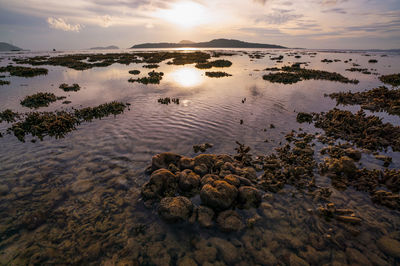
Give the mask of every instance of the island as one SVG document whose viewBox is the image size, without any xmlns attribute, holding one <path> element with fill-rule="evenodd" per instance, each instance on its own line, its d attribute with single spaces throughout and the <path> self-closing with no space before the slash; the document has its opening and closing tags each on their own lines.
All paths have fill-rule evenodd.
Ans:
<svg viewBox="0 0 400 266">
<path fill-rule="evenodd" d="M 22 49 L 18 47 L 8 43 L 2 42 L 0 42 L 0 51 L 22 51 Z"/>
<path fill-rule="evenodd" d="M 271 44 L 251 43 L 238 40 L 230 39 L 215 39 L 208 42 L 198 42 L 198 43 L 185 40 L 178 43 L 148 43 L 133 45 L 130 49 L 154 48 L 185 48 L 183 47 L 192 48 L 288 48 L 283 46 Z"/>
<path fill-rule="evenodd" d="M 109 45 L 111 46 L 103 47 L 95 47 L 89 49 L 91 50 L 106 50 L 119 49 L 119 47 L 114 45 Z"/>
</svg>

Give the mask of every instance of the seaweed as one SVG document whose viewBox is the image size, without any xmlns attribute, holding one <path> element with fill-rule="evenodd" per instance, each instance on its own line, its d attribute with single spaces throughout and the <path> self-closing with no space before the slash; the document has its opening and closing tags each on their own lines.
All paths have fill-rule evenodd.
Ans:
<svg viewBox="0 0 400 266">
<path fill-rule="evenodd" d="M 232 62 L 228 60 L 216 60 L 214 61 L 202 63 L 199 63 L 195 65 L 196 68 L 203 69 L 209 69 L 213 67 L 217 67 L 219 68 L 230 67 L 232 64 Z"/>
<path fill-rule="evenodd" d="M 219 78 L 224 77 L 232 76 L 232 75 L 225 72 L 217 71 L 213 72 L 205 72 L 205 75 L 209 77 L 215 78 Z"/>
<path fill-rule="evenodd" d="M 58 87 L 66 92 L 74 91 L 75 92 L 80 90 L 80 86 L 79 85 L 75 83 L 70 86 L 68 84 L 64 83 L 62 84 Z"/>
<path fill-rule="evenodd" d="M 335 81 L 343 83 L 350 83 L 357 84 L 360 82 L 357 80 L 351 80 L 345 77 L 338 73 L 325 71 L 308 69 L 302 68 L 300 63 L 296 63 L 291 66 L 285 66 L 280 69 L 277 69 L 283 71 L 279 73 L 271 73 L 263 76 L 263 79 L 271 82 L 289 84 L 296 83 L 303 80 L 308 80 L 312 79 L 317 80 L 324 80 Z M 276 71 L 276 68 L 271 68 L 275 71 Z"/>
<path fill-rule="evenodd" d="M 16 120 L 16 119 L 20 118 L 20 114 L 12 111 L 13 110 L 7 109 L 2 112 L 0 112 L 0 123 L 3 123 L 1 122 L 6 121 L 8 123 L 15 122 Z"/>
<path fill-rule="evenodd" d="M 10 81 L 2 80 L 0 80 L 0 86 L 5 85 L 9 85 L 10 83 Z"/>
<path fill-rule="evenodd" d="M 335 108 L 326 113 L 315 114 L 313 119 L 316 127 L 321 128 L 325 131 L 328 137 L 332 137 L 336 139 L 341 139 L 353 142 L 359 147 L 374 150 L 379 150 L 391 146 L 394 151 L 400 151 L 400 126 L 394 126 L 389 123 L 383 123 L 381 118 L 374 116 L 367 116 L 362 109 L 355 114 L 354 114 L 349 111 L 340 110 Z"/>
<path fill-rule="evenodd" d="M 25 142 L 25 136 L 29 134 L 42 140 L 46 135 L 57 138 L 62 138 L 68 133 L 74 130 L 79 121 L 73 114 L 63 111 L 59 112 L 33 112 L 26 114 L 25 119 L 12 125 L 12 127 L 8 129 L 8 132 L 12 132 L 20 141 Z"/>
<path fill-rule="evenodd" d="M 388 84 L 394 86 L 400 86 L 400 73 L 398 73 L 396 74 L 384 75 L 379 77 L 379 78 L 383 83 Z"/>
<path fill-rule="evenodd" d="M 102 104 L 96 107 L 88 107 L 81 109 L 79 109 L 75 110 L 74 115 L 80 121 L 91 121 L 96 118 L 96 119 L 100 119 L 107 116 L 111 115 L 111 114 L 115 116 L 122 113 L 127 106 L 126 104 L 119 102 L 113 101 L 113 102 Z"/>
<path fill-rule="evenodd" d="M 29 67 L 15 66 L 9 65 L 5 67 L 0 67 L 0 72 L 9 72 L 11 76 L 28 77 L 32 77 L 40 75 L 46 75 L 48 74 L 48 70 L 44 68 L 33 68 Z"/>
<path fill-rule="evenodd" d="M 58 100 L 64 99 L 67 97 L 58 97 L 52 93 L 44 93 L 40 92 L 33 95 L 27 96 L 20 102 L 20 104 L 26 107 L 30 108 L 34 108 L 36 109 L 41 107 L 45 107 L 49 106 L 49 104 Z"/>
<path fill-rule="evenodd" d="M 389 90 L 386 86 L 382 86 L 368 91 L 354 93 L 350 92 L 345 92 L 333 93 L 329 95 L 329 97 L 337 100 L 337 104 L 350 105 L 361 105 L 361 108 L 366 110 L 375 111 L 373 112 L 385 111 L 390 114 L 400 116 L 400 90 Z"/>
<path fill-rule="evenodd" d="M 131 70 L 130 69 L 129 74 L 136 75 L 140 74 L 141 72 L 138 70 Z"/>
<path fill-rule="evenodd" d="M 152 68 L 157 68 L 160 66 L 157 64 L 151 64 L 147 65 L 143 65 L 143 68 L 154 69 Z"/>
<path fill-rule="evenodd" d="M 78 70 L 85 70 L 97 67 L 106 67 L 116 63 L 128 65 L 132 63 L 146 63 L 150 65 L 154 65 L 169 59 L 173 59 L 168 64 L 181 65 L 206 62 L 211 57 L 209 53 L 199 52 L 139 52 L 135 53 L 118 53 L 96 54 L 78 54 L 57 56 L 53 57 L 45 56 L 41 56 L 22 58 L 14 58 L 13 61 L 19 64 L 42 65 L 62 66 Z"/>
<path fill-rule="evenodd" d="M 302 112 L 301 112 L 297 114 L 297 118 L 296 119 L 298 123 L 302 123 L 306 122 L 308 123 L 312 123 L 313 119 L 313 116 L 310 114 Z"/>
<path fill-rule="evenodd" d="M 179 98 L 173 98 L 168 97 L 164 98 L 160 98 L 158 99 L 158 103 L 167 105 L 171 103 L 171 102 L 175 104 L 179 105 L 180 101 Z"/>
<path fill-rule="evenodd" d="M 149 84 L 160 84 L 161 79 L 162 80 L 164 73 L 162 72 L 155 72 L 153 69 L 153 71 L 148 73 L 148 77 L 139 78 L 135 79 L 131 78 L 127 81 L 132 83 L 136 82 L 141 83 L 146 85 Z"/>
<path fill-rule="evenodd" d="M 122 113 L 128 105 L 120 102 L 112 102 L 103 104 L 96 107 L 89 107 L 69 112 L 65 111 L 45 112 L 31 112 L 24 114 L 24 116 L 15 113 L 11 113 L 20 120 L 12 125 L 7 131 L 14 134 L 20 141 L 25 142 L 25 136 L 30 134 L 34 137 L 38 137 L 41 141 L 46 136 L 58 138 L 63 138 L 68 133 L 76 129 L 76 126 L 85 121 L 89 122 L 95 119 L 99 119 L 111 115 L 111 114 L 115 116 Z M 9 110 L 5 110 L 9 113 L 8 118 L 11 114 Z M 15 119 L 10 119 L 11 123 L 15 121 Z"/>
<path fill-rule="evenodd" d="M 292 84 L 301 81 L 301 77 L 299 75 L 292 73 L 271 73 L 263 76 L 263 79 L 271 82 L 274 83 Z"/>
</svg>

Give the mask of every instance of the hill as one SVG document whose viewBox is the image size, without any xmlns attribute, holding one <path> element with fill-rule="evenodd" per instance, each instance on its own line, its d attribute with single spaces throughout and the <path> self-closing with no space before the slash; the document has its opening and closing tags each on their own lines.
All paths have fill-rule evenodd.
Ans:
<svg viewBox="0 0 400 266">
<path fill-rule="evenodd" d="M 191 42 L 186 40 L 179 43 L 147 43 L 135 45 L 131 47 L 131 49 L 152 48 L 181 48 L 185 47 L 192 48 L 287 48 L 279 45 L 268 44 L 254 43 L 245 42 L 240 40 L 226 39 L 215 39 L 208 42 L 197 42 L 199 43 Z"/>
<path fill-rule="evenodd" d="M 108 50 L 115 49 L 119 49 L 119 47 L 114 45 L 110 45 L 112 46 L 102 47 L 95 47 L 89 49 L 91 50 Z"/>
<path fill-rule="evenodd" d="M 2 42 L 0 42 L 0 51 L 21 51 L 22 49 L 16 46 L 12 45 L 8 43 Z"/>
</svg>

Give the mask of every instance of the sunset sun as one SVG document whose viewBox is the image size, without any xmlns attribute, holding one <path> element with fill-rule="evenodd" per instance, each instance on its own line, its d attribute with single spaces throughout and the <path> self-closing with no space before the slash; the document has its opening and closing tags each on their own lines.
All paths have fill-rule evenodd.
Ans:
<svg viewBox="0 0 400 266">
<path fill-rule="evenodd" d="M 163 19 L 180 26 L 186 28 L 188 28 L 200 25 L 209 22 L 210 18 L 204 6 L 200 4 L 192 2 L 180 2 L 175 4 L 169 9 L 163 10 L 159 12 L 158 16 Z"/>
</svg>

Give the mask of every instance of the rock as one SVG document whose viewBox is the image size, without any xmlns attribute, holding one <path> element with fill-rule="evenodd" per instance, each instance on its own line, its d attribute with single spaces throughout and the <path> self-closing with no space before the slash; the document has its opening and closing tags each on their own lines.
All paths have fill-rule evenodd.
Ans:
<svg viewBox="0 0 400 266">
<path fill-rule="evenodd" d="M 238 191 L 236 187 L 222 180 L 217 180 L 211 184 L 207 184 L 202 187 L 200 194 L 201 199 L 203 204 L 212 208 L 219 210 L 223 210 L 227 209 L 232 205 L 235 200 L 237 196 Z"/>
<path fill-rule="evenodd" d="M 349 176 L 353 175 L 356 171 L 357 169 L 352 159 L 346 156 L 344 156 L 339 159 L 331 158 L 327 160 L 328 171 L 333 172 L 337 174 L 343 173 L 344 175 Z"/>
<path fill-rule="evenodd" d="M 347 156 L 356 161 L 359 161 L 360 160 L 362 156 L 361 152 L 355 149 L 351 148 L 348 148 L 344 150 L 344 151 L 346 155 Z"/>
<path fill-rule="evenodd" d="M 48 213 L 47 213 L 43 211 L 35 211 L 35 212 L 27 214 L 22 218 L 21 224 L 28 229 L 31 230 L 35 229 L 45 223 L 48 216 Z"/>
<path fill-rule="evenodd" d="M 384 236 L 377 241 L 377 245 L 379 248 L 381 250 L 386 254 L 396 258 L 400 258 L 400 242 L 387 236 Z"/>
<path fill-rule="evenodd" d="M 209 239 L 209 242 L 216 246 L 223 259 L 223 261 L 227 263 L 228 265 L 232 265 L 236 263 L 239 259 L 240 254 L 237 248 L 231 243 L 223 239 L 215 237 Z"/>
<path fill-rule="evenodd" d="M 87 180 L 78 180 L 78 181 L 72 184 L 71 189 L 74 194 L 78 194 L 83 193 L 89 191 L 93 189 L 93 184 L 91 181 Z"/>
<path fill-rule="evenodd" d="M 223 179 L 223 180 L 236 187 L 239 187 L 241 182 L 240 181 L 239 176 L 235 175 L 226 175 Z"/>
<path fill-rule="evenodd" d="M 244 177 L 240 177 L 239 175 L 239 180 L 241 185 L 247 186 L 251 186 L 252 184 L 252 182 L 248 179 Z"/>
<path fill-rule="evenodd" d="M 219 154 L 221 155 L 217 155 L 217 159 L 220 160 L 221 160 L 225 163 L 228 162 L 233 163 L 234 161 L 234 160 L 231 156 L 224 154 Z"/>
<path fill-rule="evenodd" d="M 198 188 L 200 183 L 200 176 L 195 173 L 191 170 L 189 169 L 187 169 L 180 172 L 179 177 L 179 186 L 181 190 L 186 191 L 190 191 L 194 190 Z"/>
<path fill-rule="evenodd" d="M 240 204 L 242 205 L 241 207 L 245 208 L 256 207 L 256 208 L 260 205 L 261 201 L 261 194 L 259 190 L 253 187 L 249 186 L 243 186 L 239 188 L 239 190 L 238 199 Z"/>
<path fill-rule="evenodd" d="M 181 170 L 189 169 L 193 170 L 194 168 L 194 160 L 191 158 L 185 157 L 183 157 L 179 160 L 178 165 Z"/>
<path fill-rule="evenodd" d="M 205 241 L 201 241 L 195 245 L 197 249 L 194 252 L 194 257 L 198 264 L 203 265 L 208 262 L 212 263 L 213 262 L 216 260 L 217 253 L 217 249 L 214 247 L 208 246 L 208 243 Z"/>
<path fill-rule="evenodd" d="M 214 181 L 219 180 L 220 180 L 220 177 L 216 175 L 212 174 L 207 174 L 201 178 L 201 184 L 202 188 L 205 184 L 212 184 Z"/>
<path fill-rule="evenodd" d="M 178 177 L 168 170 L 164 169 L 160 169 L 152 173 L 149 181 L 142 188 L 142 194 L 145 199 L 153 199 L 165 196 L 173 196 L 176 192 L 178 185 Z"/>
<path fill-rule="evenodd" d="M 372 265 L 366 257 L 359 251 L 357 249 L 351 248 L 347 247 L 349 248 L 346 248 L 346 253 L 347 259 L 349 264 L 353 265 L 357 264 L 358 265 L 368 266 Z"/>
<path fill-rule="evenodd" d="M 257 179 L 257 175 L 256 170 L 252 167 L 248 167 L 241 169 L 240 174 L 238 174 L 252 181 L 255 181 Z M 238 170 L 237 172 L 239 172 Z"/>
<path fill-rule="evenodd" d="M 289 259 L 289 265 L 292 266 L 309 266 L 310 264 L 305 261 L 296 255 L 297 254 L 291 253 Z"/>
<path fill-rule="evenodd" d="M 259 250 L 257 250 L 253 248 L 250 248 L 249 252 L 253 255 L 255 262 L 262 265 L 278 265 L 278 261 L 268 248 L 264 247 L 266 248 L 262 248 Z"/>
<path fill-rule="evenodd" d="M 160 203 L 158 210 L 160 216 L 165 220 L 169 222 L 185 221 L 188 220 L 191 215 L 193 210 L 193 205 L 189 198 L 178 196 L 176 197 L 166 197 L 161 200 Z"/>
<path fill-rule="evenodd" d="M 187 255 L 182 258 L 178 260 L 177 265 L 180 266 L 196 266 L 198 265 L 192 258 Z"/>
<path fill-rule="evenodd" d="M 171 261 L 171 257 L 168 253 L 168 251 L 166 247 L 160 242 L 152 242 L 147 245 L 147 255 L 151 263 L 149 264 L 154 265 L 170 265 Z"/>
<path fill-rule="evenodd" d="M 1 185 L 0 186 L 0 195 L 4 195 L 8 193 L 9 192 L 9 188 L 8 185 L 4 184 L 3 184 Z"/>
<path fill-rule="evenodd" d="M 165 153 L 158 154 L 152 157 L 152 167 L 153 171 L 163 168 L 167 169 L 168 167 L 171 163 L 177 165 L 178 161 L 179 162 L 182 157 L 183 156 L 173 153 L 169 152 L 165 152 Z"/>
<path fill-rule="evenodd" d="M 229 232 L 238 231 L 244 228 L 244 225 L 240 216 L 237 212 L 230 210 L 222 212 L 218 215 L 217 222 L 220 227 L 223 232 Z"/>
<path fill-rule="evenodd" d="M 212 226 L 213 224 L 214 211 L 210 208 L 203 206 L 199 206 L 197 210 L 197 218 L 200 225 L 200 226 L 208 228 Z"/>
<path fill-rule="evenodd" d="M 203 164 L 209 169 L 211 169 L 214 165 L 217 158 L 217 156 L 212 154 L 202 154 L 195 157 L 194 158 L 194 164 L 195 166 L 199 166 L 199 165 Z"/>
<path fill-rule="evenodd" d="M 206 175 L 209 171 L 209 170 L 205 164 L 199 164 L 201 165 L 196 165 L 194 168 L 194 172 L 200 175 L 201 176 L 202 176 Z"/>
</svg>

